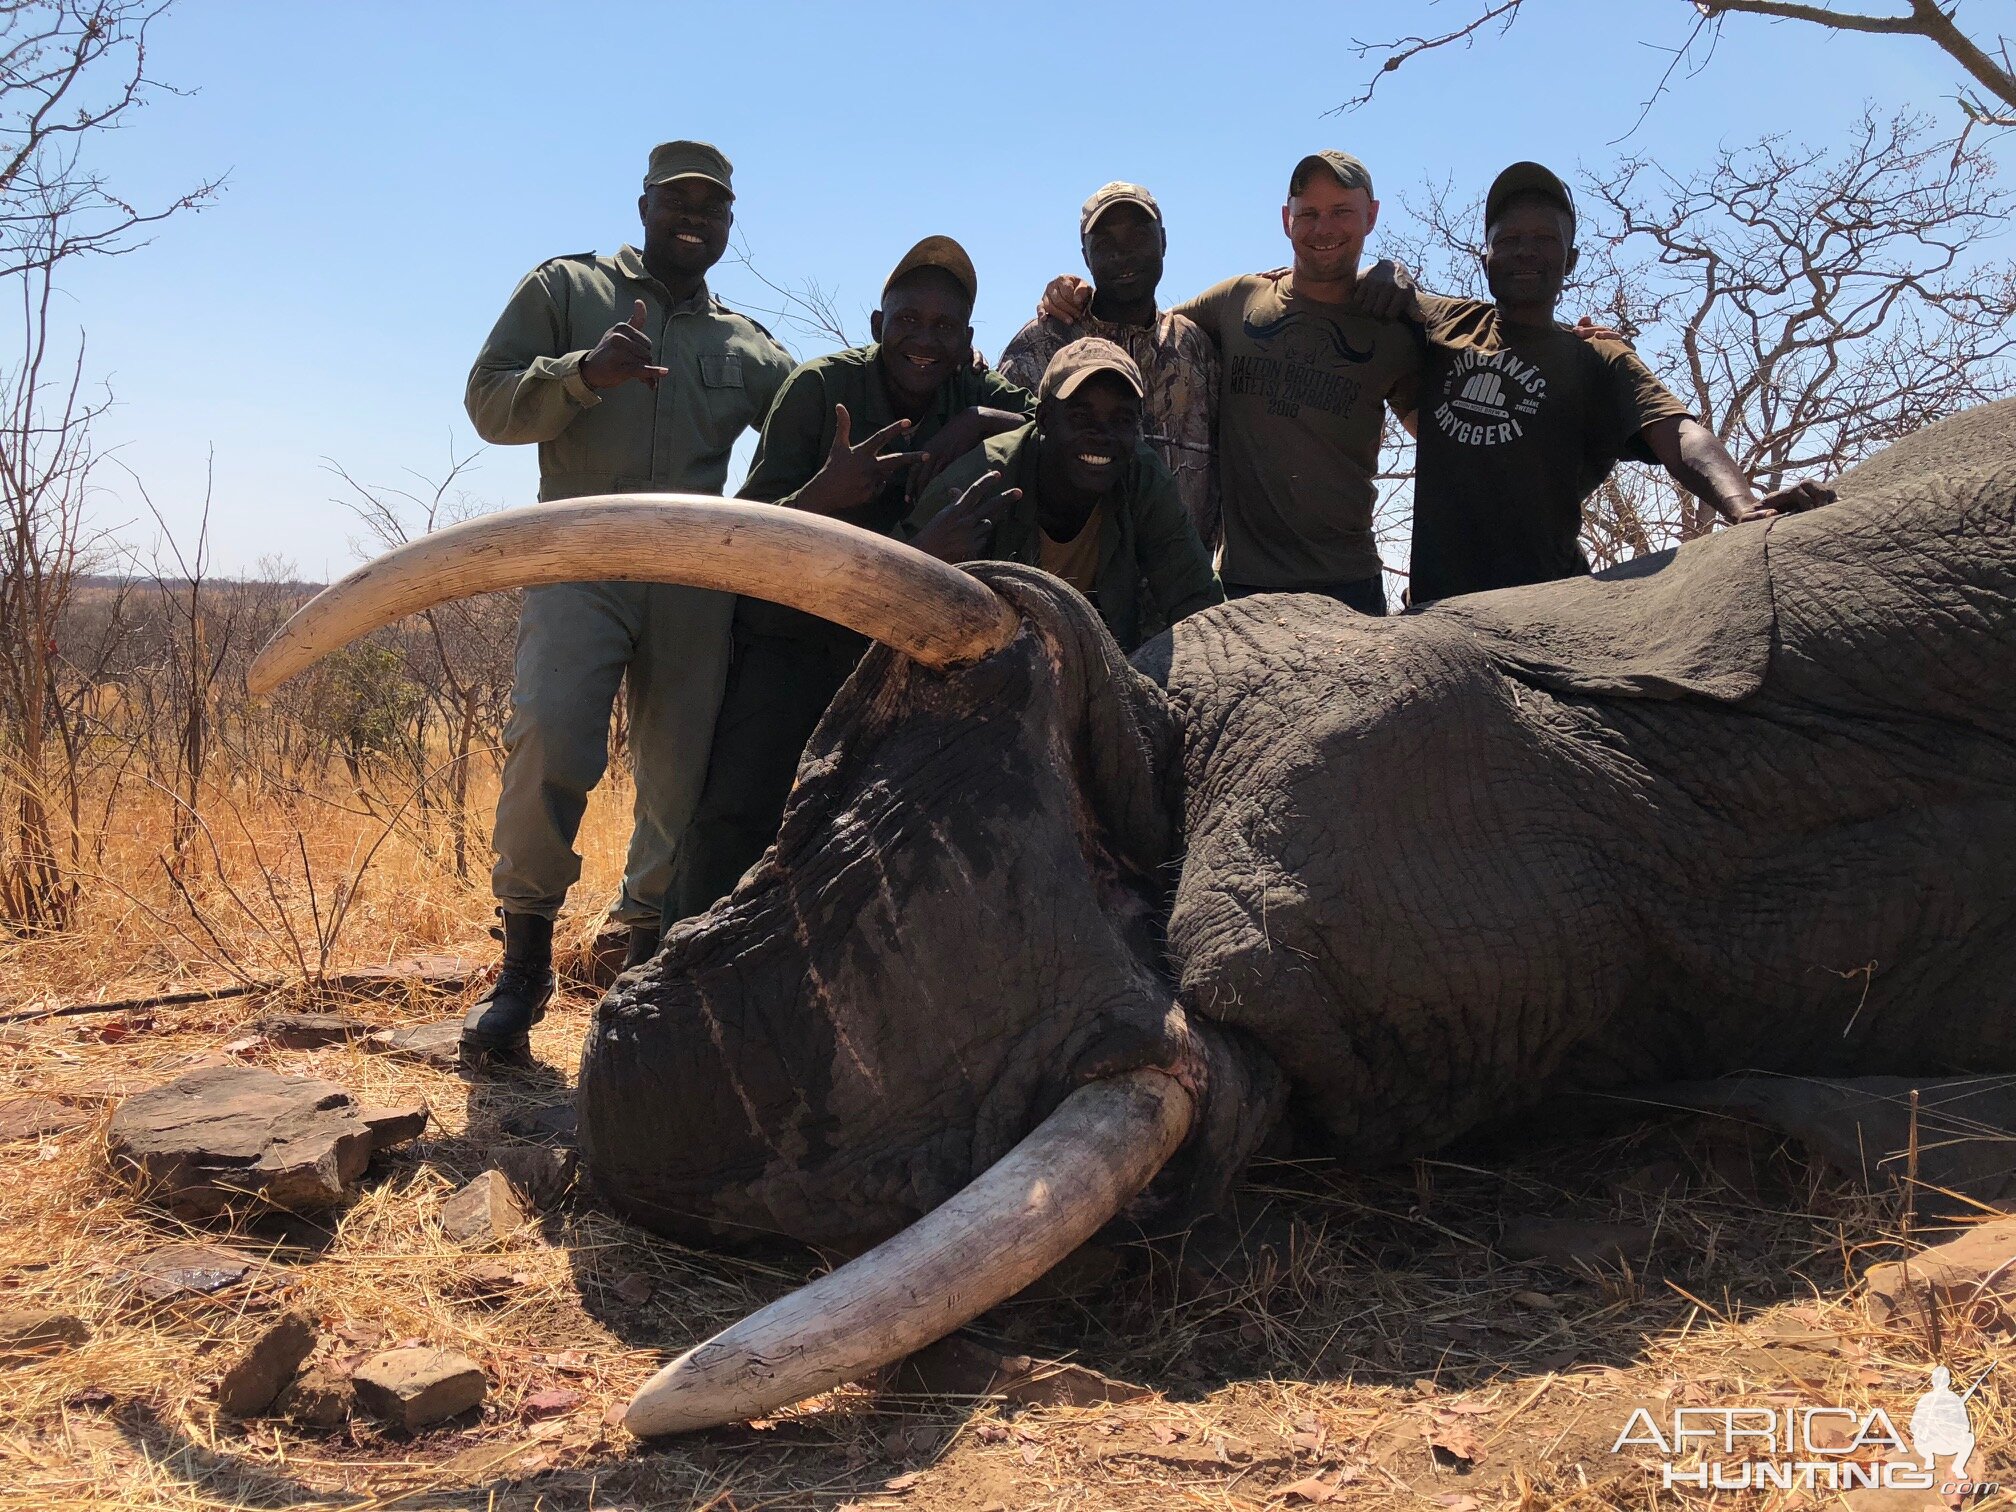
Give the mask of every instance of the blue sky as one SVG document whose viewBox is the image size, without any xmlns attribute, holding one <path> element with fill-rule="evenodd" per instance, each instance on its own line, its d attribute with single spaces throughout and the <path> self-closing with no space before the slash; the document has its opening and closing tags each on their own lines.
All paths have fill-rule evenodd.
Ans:
<svg viewBox="0 0 2016 1512">
<path fill-rule="evenodd" d="M 625 4 L 181 0 L 154 40 L 158 75 L 196 94 L 157 100 L 102 156 L 118 187 L 141 202 L 223 171 L 231 182 L 214 208 L 163 226 L 151 247 L 71 276 L 68 310 L 89 335 L 88 371 L 110 379 L 118 404 L 100 428 L 180 534 L 192 534 L 214 448 L 213 562 L 231 572 L 277 554 L 314 579 L 347 571 L 359 529 L 320 463 L 328 457 L 371 482 L 407 482 L 478 446 L 460 403 L 467 366 L 518 277 L 549 255 L 615 247 L 634 234 L 637 186 L 650 144 L 673 135 L 714 139 L 736 161 L 740 237 L 772 280 L 817 279 L 858 330 L 892 261 L 919 235 L 945 231 L 966 243 L 981 272 L 976 335 L 990 357 L 1015 330 L 1050 273 L 1077 268 L 1076 207 L 1113 177 L 1145 182 L 1163 203 L 1171 240 L 1164 295 L 1182 298 L 1221 277 L 1285 261 L 1277 214 L 1289 166 L 1308 149 L 1341 145 L 1370 163 L 1388 217 L 1429 176 L 1475 187 L 1514 158 L 1600 166 L 1628 147 L 1682 170 L 1767 131 L 1829 140 L 1868 102 L 1950 111 L 1954 76 L 1930 48 L 1779 24 L 1735 24 L 1707 72 L 1678 86 L 1623 147 L 1615 146 L 1666 60 L 1644 43 L 1677 41 L 1690 13 L 1682 0 L 1539 0 L 1511 35 L 1418 61 L 1388 78 L 1372 107 L 1328 116 L 1364 77 L 1349 40 L 1435 26 L 1469 0 L 1340 0 L 1269 5 Z M 466 477 L 470 492 L 497 505 L 534 497 L 532 448 L 491 448 Z M 154 532 L 124 475 L 105 469 L 98 518 L 144 549 Z M 716 292 L 747 309 L 776 303 L 747 273 L 723 267 Z M 822 343 L 779 328 L 803 357 Z"/>
</svg>

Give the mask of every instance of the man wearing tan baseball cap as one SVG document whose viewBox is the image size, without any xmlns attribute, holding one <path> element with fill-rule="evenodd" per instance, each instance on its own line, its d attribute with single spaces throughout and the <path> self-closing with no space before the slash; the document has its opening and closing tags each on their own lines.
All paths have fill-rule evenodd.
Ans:
<svg viewBox="0 0 2016 1512">
<path fill-rule="evenodd" d="M 934 234 L 914 243 L 893 266 L 871 319 L 872 343 L 805 362 L 787 377 L 771 409 L 741 497 L 825 514 L 886 535 L 896 529 L 929 479 L 989 437 L 1023 425 L 1035 407 L 1035 396 L 972 362 L 971 312 L 978 285 L 972 260 L 954 238 Z M 740 599 L 734 615 L 733 660 L 708 762 L 708 781 L 677 849 L 666 913 L 673 920 L 702 911 L 727 892 L 774 838 L 804 744 L 868 643 L 827 621 L 760 600 Z"/>
<path fill-rule="evenodd" d="M 1224 595 L 1171 475 L 1142 431 L 1147 387 L 1137 362 L 1118 345 L 1101 337 L 1081 337 L 1060 348 L 1041 376 L 1035 421 L 992 439 L 954 463 L 923 492 L 904 532 L 919 547 L 956 558 L 1013 561 L 1040 568 L 1069 583 L 1091 601 L 1122 648 L 1131 653 L 1150 629 L 1165 626 L 1222 600 Z"/>
<path fill-rule="evenodd" d="M 1139 367 L 1144 385 L 1144 438 L 1176 479 L 1178 491 L 1206 548 L 1215 549 L 1220 534 L 1218 485 L 1213 442 L 1220 380 L 1219 357 L 1205 332 L 1184 315 L 1158 308 L 1156 300 L 1167 244 L 1162 212 L 1153 195 L 1139 184 L 1118 181 L 1105 184 L 1084 202 L 1080 216 L 1080 246 L 1091 282 L 1090 306 L 1075 318 L 1041 316 L 1025 325 L 1004 348 L 999 365 L 1005 377 L 1033 390 L 1056 352 L 1082 336 L 1099 336 L 1124 349 Z"/>
</svg>

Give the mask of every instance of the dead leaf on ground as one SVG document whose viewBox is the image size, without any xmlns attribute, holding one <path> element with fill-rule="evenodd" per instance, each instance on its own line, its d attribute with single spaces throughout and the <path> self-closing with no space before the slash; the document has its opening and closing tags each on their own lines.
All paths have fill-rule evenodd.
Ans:
<svg viewBox="0 0 2016 1512">
<path fill-rule="evenodd" d="M 1469 1464 L 1481 1459 L 1483 1452 L 1474 1425 L 1456 1416 L 1437 1413 L 1429 1432 L 1431 1449 L 1442 1455 Z"/>
<path fill-rule="evenodd" d="M 907 1490 L 923 1479 L 923 1471 L 914 1471 L 900 1474 L 884 1482 L 884 1489 L 895 1491 Z"/>
<path fill-rule="evenodd" d="M 618 1299 L 630 1306 L 642 1306 L 650 1300 L 655 1289 L 650 1279 L 640 1274 L 632 1273 L 624 1276 L 615 1283 L 612 1289 Z"/>
<path fill-rule="evenodd" d="M 1284 1497 L 1297 1499 L 1314 1504 L 1324 1504 L 1343 1499 L 1345 1493 L 1341 1486 L 1330 1483 L 1319 1477 L 1309 1477 L 1290 1484 L 1281 1489 Z"/>
</svg>

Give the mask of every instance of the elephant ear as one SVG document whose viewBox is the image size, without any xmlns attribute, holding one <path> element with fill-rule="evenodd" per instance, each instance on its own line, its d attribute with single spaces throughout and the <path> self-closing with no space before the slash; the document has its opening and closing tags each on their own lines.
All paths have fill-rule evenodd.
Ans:
<svg viewBox="0 0 2016 1512">
<path fill-rule="evenodd" d="M 1658 699 L 1689 697 L 1738 702 L 1759 690 L 1769 669 L 1775 636 L 1775 612 L 1770 577 L 1769 540 L 1774 521 L 1712 536 L 1584 578 L 1455 598 L 1422 611 L 1424 616 L 1459 623 L 1482 643 L 1491 659 L 1509 676 L 1553 692 Z"/>
</svg>

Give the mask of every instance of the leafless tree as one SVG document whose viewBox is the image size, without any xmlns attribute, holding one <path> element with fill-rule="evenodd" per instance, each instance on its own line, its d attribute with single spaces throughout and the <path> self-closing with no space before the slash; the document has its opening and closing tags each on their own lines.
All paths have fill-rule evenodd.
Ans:
<svg viewBox="0 0 2016 1512">
<path fill-rule="evenodd" d="M 733 245 L 730 264 L 738 266 L 770 292 L 775 304 L 749 307 L 785 329 L 786 338 L 793 332 L 811 337 L 822 344 L 833 343 L 844 349 L 859 345 L 859 338 L 851 333 L 833 293 L 809 277 L 795 284 L 781 283 L 770 277 L 757 265 L 747 244 L 738 237 Z"/>
<path fill-rule="evenodd" d="M 208 181 L 156 209 L 139 210 L 119 197 L 93 163 L 89 149 L 161 87 L 148 73 L 147 34 L 166 6 L 141 0 L 0 0 L 0 291 L 17 324 L 19 346 L 0 380 L 0 783 L 6 798 L 5 860 L 0 865 L 0 914 L 21 928 L 60 926 L 72 901 L 51 800 L 50 745 L 70 751 L 69 732 L 53 725 L 66 704 L 57 690 L 59 622 L 97 543 L 85 525 L 86 492 L 96 458 L 90 429 L 110 398 L 86 383 L 84 338 L 51 321 L 60 271 L 76 257 L 123 254 L 141 244 L 141 229 L 210 200 L 220 185 Z"/>
<path fill-rule="evenodd" d="M 1687 29 L 1670 51 L 1672 61 L 1653 92 L 1654 99 L 1704 43 L 1711 52 L 1729 16 L 1754 17 L 1814 25 L 1835 32 L 1917 38 L 1944 53 L 1969 81 L 1957 98 L 1971 125 L 2016 126 L 2016 65 L 2008 36 L 1971 33 L 1961 26 L 1959 0 L 1868 0 L 1856 5 L 1800 3 L 1796 0 L 1673 0 L 1676 17 Z M 1535 0 L 1466 0 L 1456 13 L 1464 18 L 1441 30 L 1373 42 L 1353 41 L 1356 56 L 1378 64 L 1362 90 L 1342 107 L 1349 110 L 1370 101 L 1381 78 L 1423 54 L 1454 46 L 1466 47 L 1511 27 Z"/>
<path fill-rule="evenodd" d="M 1648 362 L 1718 436 L 1760 491 L 1806 476 L 1833 476 L 1901 435 L 1974 404 L 2016 392 L 2016 263 L 1981 259 L 1973 250 L 2005 227 L 2016 202 L 1995 184 L 1993 165 L 1976 145 L 1937 134 L 1924 116 L 1864 114 L 1840 147 L 1814 150 L 1774 136 L 1748 148 L 1722 150 L 1699 172 L 1679 173 L 1635 157 L 1584 178 L 1578 237 L 1585 258 L 1564 298 L 1563 315 L 1590 314 L 1629 333 Z M 1716 522 L 1714 511 L 1654 470 L 1620 469 L 1585 509 L 1585 548 L 1600 567 L 1704 533 Z M 1408 204 L 1413 234 L 1394 239 L 1399 255 L 1423 267 L 1427 287 L 1481 295 L 1479 207 L 1455 202 L 1444 185 Z"/>
</svg>

